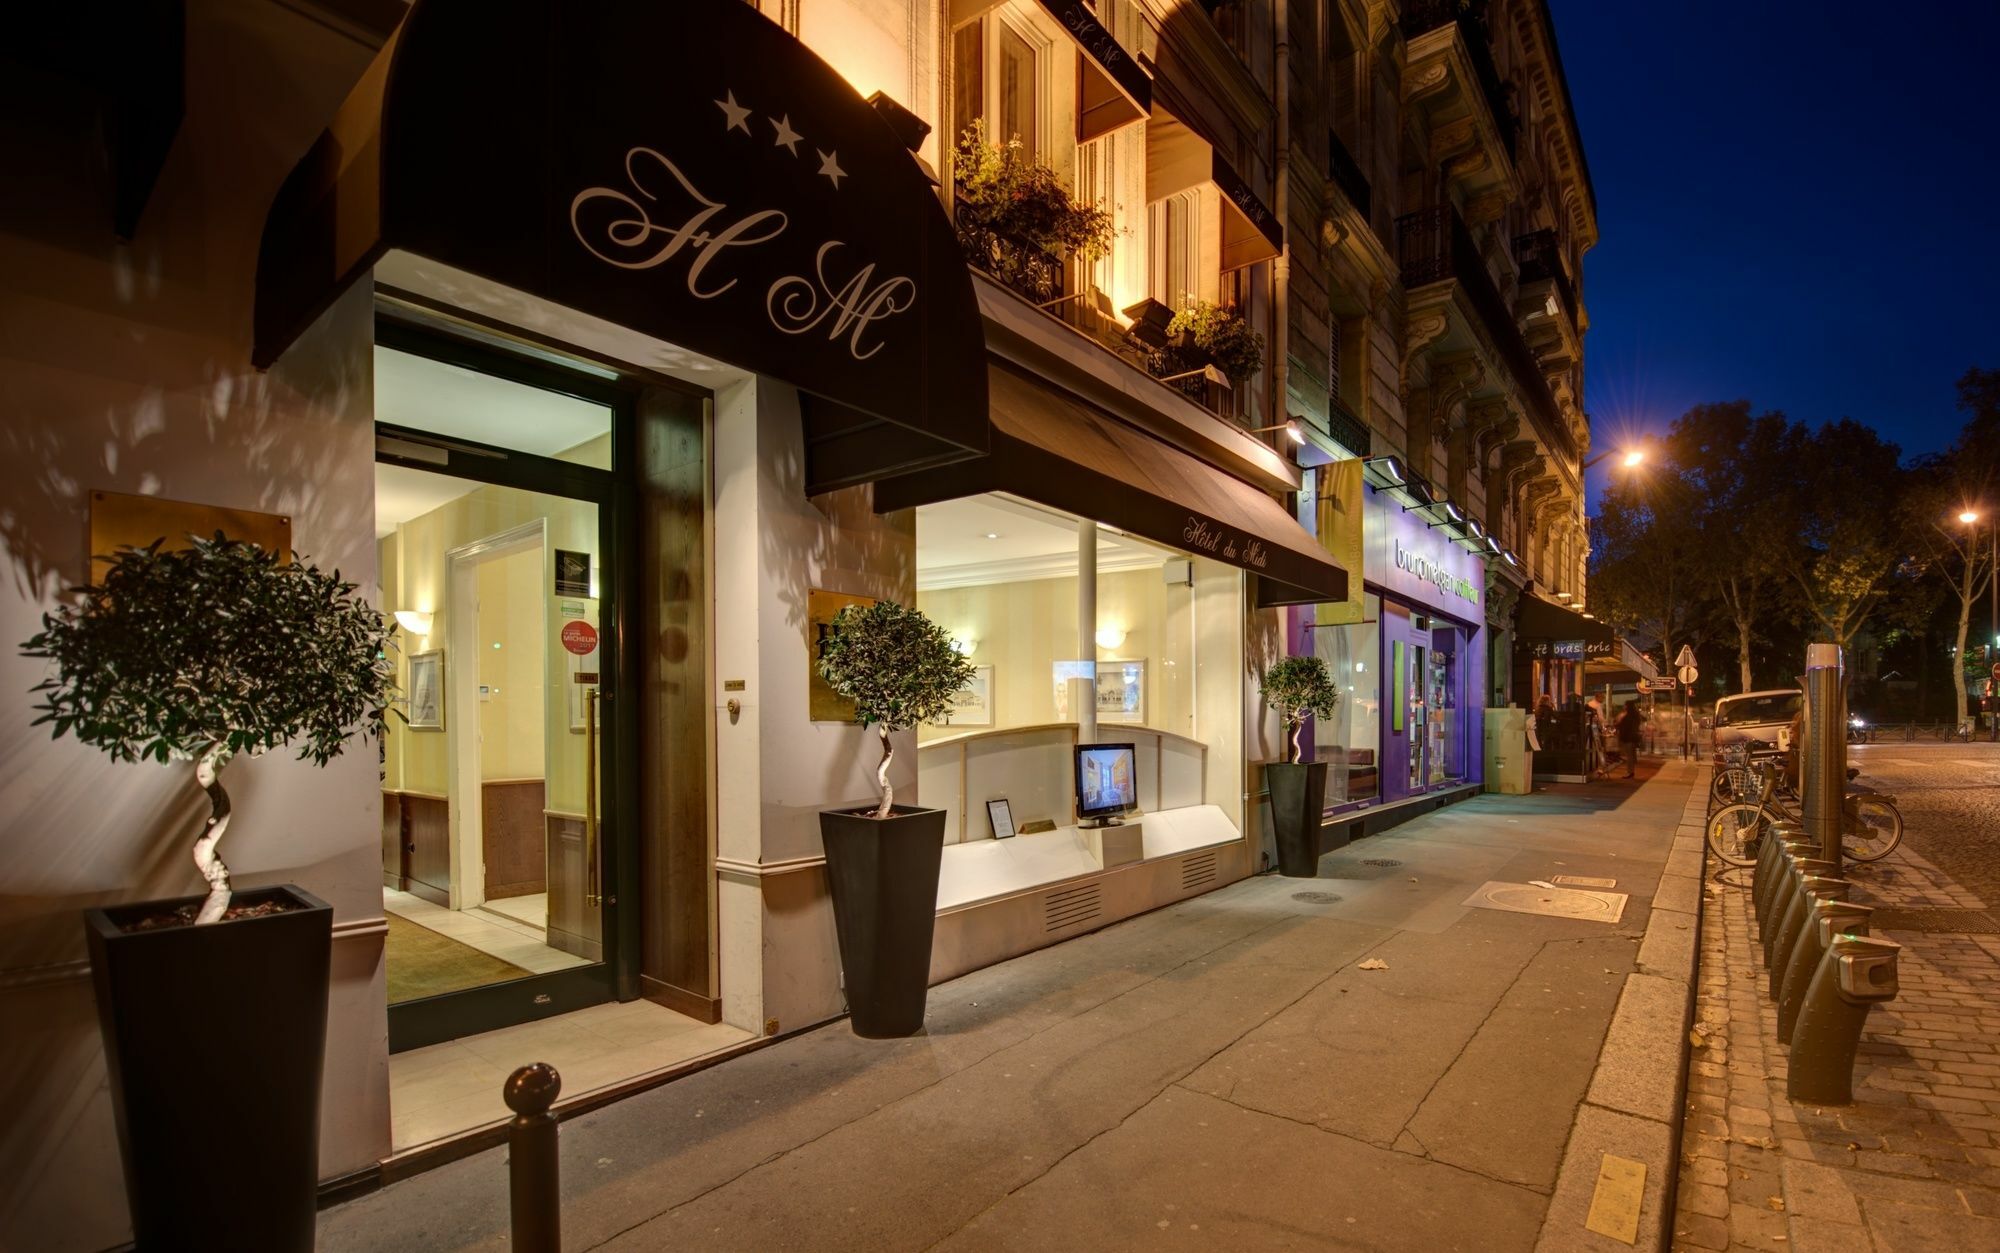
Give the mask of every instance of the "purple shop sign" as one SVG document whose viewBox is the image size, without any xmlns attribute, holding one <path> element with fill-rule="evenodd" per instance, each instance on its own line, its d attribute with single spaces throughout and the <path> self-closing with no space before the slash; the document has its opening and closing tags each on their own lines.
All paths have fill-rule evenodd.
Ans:
<svg viewBox="0 0 2000 1253">
<path fill-rule="evenodd" d="M 1432 528 L 1415 511 L 1407 511 L 1391 496 L 1372 488 L 1365 489 L 1364 523 L 1364 578 L 1408 602 L 1435 610 L 1439 614 L 1476 624 L 1483 622 L 1485 570 L 1482 558 L 1458 546 L 1444 528 Z"/>
</svg>

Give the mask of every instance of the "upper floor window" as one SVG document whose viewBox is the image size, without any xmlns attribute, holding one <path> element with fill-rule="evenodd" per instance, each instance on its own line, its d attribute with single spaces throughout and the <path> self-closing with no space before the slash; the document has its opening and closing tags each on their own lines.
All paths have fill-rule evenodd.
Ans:
<svg viewBox="0 0 2000 1253">
<path fill-rule="evenodd" d="M 1183 308 L 1191 296 L 1200 295 L 1199 270 L 1198 202 L 1193 192 L 1181 192 L 1148 205 L 1148 255 L 1150 288 L 1153 298 L 1176 310 Z"/>
<path fill-rule="evenodd" d="M 1000 10 L 964 24 L 952 33 L 953 62 L 952 119 L 954 139 L 977 119 L 986 119 L 991 140 L 1002 143 L 1018 140 L 1026 157 L 1043 159 L 1047 153 L 1051 43 L 1030 24 Z"/>
</svg>

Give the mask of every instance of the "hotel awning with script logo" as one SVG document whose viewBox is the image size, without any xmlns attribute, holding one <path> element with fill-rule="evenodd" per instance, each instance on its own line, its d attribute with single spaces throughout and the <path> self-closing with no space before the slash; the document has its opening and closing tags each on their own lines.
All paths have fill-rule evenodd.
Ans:
<svg viewBox="0 0 2000 1253">
<path fill-rule="evenodd" d="M 1258 576 L 1254 598 L 1259 607 L 1344 600 L 1349 576 L 1290 514 L 1268 494 L 1180 450 L 1084 405 L 1053 393 L 998 365 L 989 379 L 992 431 L 989 455 L 924 473 L 889 478 L 875 484 L 875 509 L 884 512 L 989 492 L 1004 492 L 1118 528 L 1143 539 L 1234 565 Z"/>
<path fill-rule="evenodd" d="M 950 224 L 924 173 L 891 126 L 830 66 L 742 0 L 675 0 L 671 3 L 562 3 L 557 0 L 416 0 L 320 139 L 282 185 L 265 226 L 258 271 L 253 361 L 268 367 L 336 298 L 387 253 L 398 249 L 801 388 L 809 491 L 825 490 L 976 455 L 986 448 L 985 350 L 978 305 Z"/>
<path fill-rule="evenodd" d="M 1225 272 L 1279 256 L 1284 247 L 1284 229 L 1275 214 L 1209 141 L 1164 108 L 1155 107 L 1146 129 L 1146 195 L 1149 202 L 1179 193 L 1205 182 L 1214 185 L 1222 207 L 1220 230 L 1220 262 Z"/>
</svg>

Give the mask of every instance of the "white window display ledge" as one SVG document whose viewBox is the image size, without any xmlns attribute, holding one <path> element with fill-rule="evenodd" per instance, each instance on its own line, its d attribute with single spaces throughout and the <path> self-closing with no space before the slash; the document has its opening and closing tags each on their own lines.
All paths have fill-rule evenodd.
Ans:
<svg viewBox="0 0 2000 1253">
<path fill-rule="evenodd" d="M 1106 869 L 1093 845 L 1092 832 L 1065 825 L 1054 830 L 1000 840 L 986 839 L 947 845 L 943 850 L 938 897 L 938 912 L 946 912 L 1102 873 Z M 1240 840 L 1240 832 L 1218 806 L 1204 804 L 1135 815 L 1127 821 L 1141 826 L 1142 855 L 1139 864 Z"/>
</svg>

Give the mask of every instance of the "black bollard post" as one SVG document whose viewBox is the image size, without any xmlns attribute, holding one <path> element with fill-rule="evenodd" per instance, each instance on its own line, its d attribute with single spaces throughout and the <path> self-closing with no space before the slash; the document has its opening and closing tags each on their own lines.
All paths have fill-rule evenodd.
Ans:
<svg viewBox="0 0 2000 1253">
<path fill-rule="evenodd" d="M 1868 935 L 1872 907 L 1840 900 L 1821 899 L 1814 903 L 1812 913 L 1791 952 L 1781 985 L 1777 1011 L 1777 1033 L 1780 1043 L 1789 1047 L 1812 978 L 1832 940 L 1842 935 Z"/>
<path fill-rule="evenodd" d="M 1776 921 L 1777 930 L 1767 973 L 1767 994 L 1774 1003 L 1779 999 L 1791 954 L 1818 901 L 1828 899 L 1845 901 L 1849 884 L 1844 880 L 1814 874 L 1804 879 L 1799 890 L 1792 898 L 1784 915 Z"/>
<path fill-rule="evenodd" d="M 535 1063 L 515 1070 L 504 1085 L 504 1100 L 517 1116 L 508 1124 L 509 1180 L 512 1233 L 511 1248 L 519 1253 L 561 1253 L 558 1120 L 549 1110 L 562 1088 L 557 1070 L 545 1063 Z"/>
</svg>

